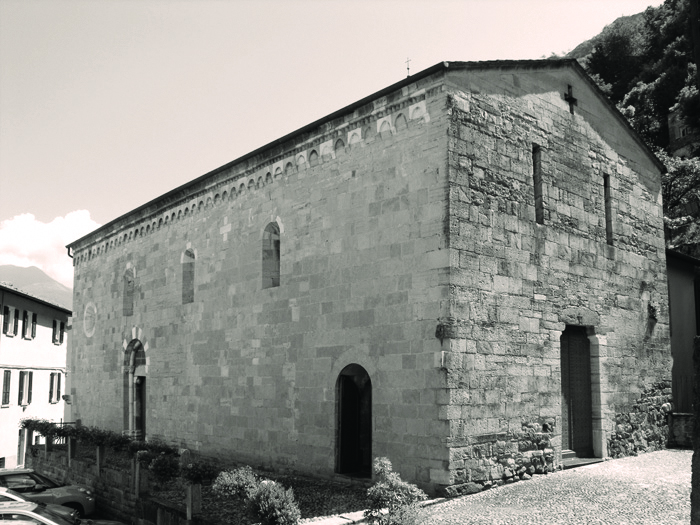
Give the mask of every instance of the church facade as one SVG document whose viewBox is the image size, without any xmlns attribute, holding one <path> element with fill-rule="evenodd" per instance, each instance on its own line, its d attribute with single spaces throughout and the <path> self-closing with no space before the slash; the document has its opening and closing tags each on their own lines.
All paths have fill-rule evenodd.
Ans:
<svg viewBox="0 0 700 525">
<path fill-rule="evenodd" d="M 386 455 L 403 477 L 431 490 L 470 481 L 487 485 L 509 477 L 554 469 L 568 455 L 605 458 L 616 415 L 625 412 L 651 384 L 670 378 L 671 364 L 659 163 L 575 61 L 442 62 L 202 176 L 118 218 L 68 246 L 75 267 L 73 336 L 70 342 L 67 378 L 73 419 L 138 436 L 156 437 L 208 456 L 326 476 L 369 476 L 372 458 Z"/>
</svg>

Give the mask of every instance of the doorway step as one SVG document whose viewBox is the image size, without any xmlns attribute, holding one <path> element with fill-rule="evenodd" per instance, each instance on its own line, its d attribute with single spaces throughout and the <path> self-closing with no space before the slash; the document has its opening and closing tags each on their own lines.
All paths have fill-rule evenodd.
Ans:
<svg viewBox="0 0 700 525">
<path fill-rule="evenodd" d="M 578 458 L 575 451 L 569 450 L 562 450 L 562 466 L 564 470 L 568 469 L 603 462 L 604 458 L 586 457 Z"/>
</svg>

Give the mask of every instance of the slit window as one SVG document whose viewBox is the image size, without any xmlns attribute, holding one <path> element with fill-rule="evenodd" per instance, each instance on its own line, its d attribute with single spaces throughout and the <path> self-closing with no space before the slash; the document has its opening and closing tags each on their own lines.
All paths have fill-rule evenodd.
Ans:
<svg viewBox="0 0 700 525">
<path fill-rule="evenodd" d="M 543 195 L 542 170 L 541 147 L 533 143 L 532 154 L 533 179 L 535 208 L 535 215 L 536 223 L 540 224 L 544 224 L 544 206 Z"/>
<path fill-rule="evenodd" d="M 195 267 L 195 254 L 193 250 L 187 249 L 184 254 L 182 264 L 182 304 L 186 304 L 194 302 L 194 289 Z"/>
<path fill-rule="evenodd" d="M 610 182 L 610 175 L 605 173 L 603 177 L 604 189 L 604 196 L 605 218 L 606 241 L 608 245 L 613 245 L 613 234 L 612 211 L 612 200 Z"/>
<path fill-rule="evenodd" d="M 265 229 L 263 235 L 262 260 L 262 285 L 263 289 L 280 286 L 280 230 L 276 224 L 270 222 Z"/>
<path fill-rule="evenodd" d="M 123 316 L 132 316 L 134 307 L 134 297 L 135 279 L 133 270 L 129 269 L 124 273 L 123 284 Z"/>
</svg>

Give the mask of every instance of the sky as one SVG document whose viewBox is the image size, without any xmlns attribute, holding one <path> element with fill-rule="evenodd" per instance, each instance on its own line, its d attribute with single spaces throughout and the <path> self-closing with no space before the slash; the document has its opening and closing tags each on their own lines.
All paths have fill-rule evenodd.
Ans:
<svg viewBox="0 0 700 525">
<path fill-rule="evenodd" d="M 406 77 L 408 65 L 413 74 L 439 62 L 539 58 L 566 53 L 616 19 L 663 3 L 657 0 L 89 0 L 0 0 L 0 265 L 37 266 L 66 286 L 72 286 L 72 266 L 65 245 L 156 197 L 284 135 Z"/>
</svg>

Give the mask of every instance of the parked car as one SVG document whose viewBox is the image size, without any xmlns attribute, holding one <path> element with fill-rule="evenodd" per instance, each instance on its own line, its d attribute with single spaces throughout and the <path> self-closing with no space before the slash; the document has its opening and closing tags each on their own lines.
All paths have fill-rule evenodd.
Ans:
<svg viewBox="0 0 700 525">
<path fill-rule="evenodd" d="M 64 517 L 49 510 L 48 506 L 35 502 L 0 502 L 0 521 L 11 520 L 13 525 L 125 525 L 120 522 L 107 520 L 83 520 L 76 518 L 72 521 Z"/>
<path fill-rule="evenodd" d="M 62 484 L 54 481 L 36 472 L 32 469 L 16 468 L 18 469 L 0 469 L 0 487 L 8 488 L 23 495 L 28 501 L 57 504 L 76 509 L 78 517 L 88 516 L 95 511 L 95 500 L 91 490 L 84 486 Z"/>
<path fill-rule="evenodd" d="M 77 512 L 75 509 L 61 505 L 51 503 L 47 504 L 36 502 L 40 505 L 45 505 L 50 511 L 63 517 L 72 522 L 78 517 Z M 25 502 L 30 501 L 23 495 L 5 487 L 0 487 L 0 502 Z"/>
</svg>

